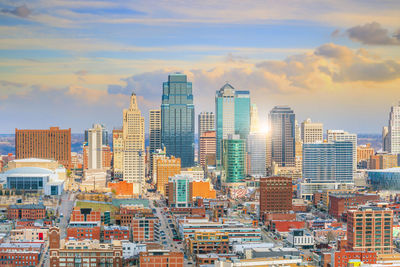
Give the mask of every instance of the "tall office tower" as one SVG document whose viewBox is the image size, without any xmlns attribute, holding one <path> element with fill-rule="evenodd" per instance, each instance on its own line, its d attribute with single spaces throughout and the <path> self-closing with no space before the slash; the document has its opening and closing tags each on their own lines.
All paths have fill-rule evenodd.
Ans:
<svg viewBox="0 0 400 267">
<path fill-rule="evenodd" d="M 351 141 L 353 145 L 353 168 L 355 172 L 357 169 L 357 134 L 349 133 L 342 130 L 328 130 L 327 132 L 327 136 L 328 142 L 337 141 Z"/>
<path fill-rule="evenodd" d="M 112 133 L 113 139 L 113 144 L 112 142 L 113 148 L 113 177 L 115 178 L 122 179 L 123 177 L 123 159 L 124 147 L 123 130 L 121 129 L 114 129 Z"/>
<path fill-rule="evenodd" d="M 88 150 L 88 169 L 101 169 L 103 164 L 102 154 L 103 140 L 103 130 L 102 125 L 98 124 L 94 124 L 92 129 L 87 130 L 88 134 L 88 144 L 87 142 Z"/>
<path fill-rule="evenodd" d="M 389 153 L 396 154 L 400 154 L 400 103 L 396 106 L 392 106 L 389 118 L 388 137 L 389 142 L 388 143 Z"/>
<path fill-rule="evenodd" d="M 194 140 L 194 132 L 195 128 L 194 123 L 195 119 L 194 114 L 194 109 L 192 89 L 192 83 L 187 81 L 187 76 L 179 73 L 169 75 L 168 82 L 163 82 L 163 90 L 161 110 L 162 136 L 162 143 L 166 148 L 167 156 L 174 156 L 181 159 L 182 163 L 182 167 L 189 167 L 194 165 L 194 149 L 195 145 Z"/>
<path fill-rule="evenodd" d="M 300 141 L 302 140 L 301 133 L 301 126 L 299 125 L 297 120 L 295 120 L 295 141 Z"/>
<path fill-rule="evenodd" d="M 169 178 L 181 173 L 181 159 L 172 156 L 169 158 L 161 158 L 157 159 L 156 169 L 157 177 L 157 191 L 161 193 L 163 195 L 165 195 L 166 191 L 166 185 L 168 184 L 168 180 Z"/>
<path fill-rule="evenodd" d="M 185 175 L 177 175 L 169 178 L 168 187 L 168 205 L 171 207 L 188 207 L 192 206 L 192 202 L 190 188 L 190 183 L 192 179 L 189 176 Z"/>
<path fill-rule="evenodd" d="M 223 139 L 223 149 L 222 154 L 223 156 L 222 163 L 223 168 L 225 171 L 226 178 L 225 183 L 236 183 L 240 182 L 245 178 L 246 172 L 246 147 L 245 140 L 241 139 L 239 135 L 228 135 L 228 139 Z"/>
<path fill-rule="evenodd" d="M 33 158 L 49 159 L 56 160 L 66 168 L 70 168 L 71 164 L 71 129 L 59 129 L 59 127 L 50 127 L 50 130 L 27 130 L 15 129 L 15 151 L 16 159 Z"/>
<path fill-rule="evenodd" d="M 248 158 L 250 163 L 248 168 L 247 173 L 252 176 L 266 176 L 266 145 L 267 137 L 266 133 L 260 133 L 262 132 L 254 133 L 251 132 L 248 136 L 247 141 L 247 150 Z"/>
<path fill-rule="evenodd" d="M 231 134 L 239 134 L 241 139 L 246 140 L 250 130 L 250 95 L 249 91 L 236 91 L 231 85 L 227 83 L 220 90 L 216 92 L 215 100 L 216 116 L 217 147 L 216 151 L 217 153 L 217 165 L 221 165 L 222 140 L 227 138 Z"/>
<path fill-rule="evenodd" d="M 366 206 L 358 209 L 347 211 L 347 249 L 351 251 L 373 251 L 382 254 L 391 254 L 393 249 L 393 210 Z"/>
<path fill-rule="evenodd" d="M 303 178 L 308 180 L 312 183 L 330 182 L 351 183 L 353 182 L 353 143 L 350 141 L 332 141 L 334 142 L 303 144 Z"/>
<path fill-rule="evenodd" d="M 388 152 L 390 150 L 389 145 L 390 141 L 389 143 L 389 130 L 387 126 L 384 126 L 382 130 L 382 149 L 383 151 Z"/>
<path fill-rule="evenodd" d="M 287 177 L 271 176 L 273 177 L 260 178 L 260 218 L 264 218 L 265 214 L 272 213 L 286 213 L 292 211 L 292 200 L 293 196 L 292 179 Z"/>
<path fill-rule="evenodd" d="M 201 134 L 199 144 L 199 151 L 200 165 L 204 167 L 208 165 L 216 166 L 216 131 L 206 131 Z"/>
<path fill-rule="evenodd" d="M 149 113 L 149 142 L 150 154 L 158 149 L 161 149 L 161 112 L 160 108 L 155 110 L 150 110 Z"/>
<path fill-rule="evenodd" d="M 215 129 L 215 116 L 213 112 L 201 112 L 198 116 L 198 133 L 199 139 L 204 132 L 209 131 L 214 131 Z"/>
<path fill-rule="evenodd" d="M 270 150 L 271 157 L 271 161 L 275 162 L 278 166 L 285 167 L 295 167 L 295 115 L 293 111 L 290 107 L 284 106 L 276 106 L 270 111 L 269 116 L 269 126 L 271 137 L 271 152 Z"/>
<path fill-rule="evenodd" d="M 323 142 L 323 124 L 321 123 L 312 122 L 310 118 L 308 118 L 308 119 L 302 122 L 301 125 L 301 137 L 303 141 L 303 143 L 310 143 Z"/>
<path fill-rule="evenodd" d="M 140 195 L 142 191 L 142 187 L 145 177 L 145 158 L 144 147 L 145 143 L 144 128 L 144 120 L 138 107 L 136 94 L 132 93 L 130 100 L 130 104 L 129 109 L 123 109 L 123 138 L 124 142 L 123 163 L 123 180 L 133 184 L 133 190 L 134 194 Z"/>
<path fill-rule="evenodd" d="M 97 124 L 100 125 L 102 133 L 102 145 L 104 145 L 108 146 L 109 144 L 109 140 L 108 132 L 106 128 L 103 124 Z M 85 135 L 85 143 L 88 143 L 89 141 L 89 130 L 85 130 L 84 137 Z M 94 123 L 92 128 L 93 128 L 95 124 Z"/>
<path fill-rule="evenodd" d="M 259 121 L 258 110 L 257 105 L 253 103 L 250 107 L 250 132 L 252 133 L 261 131 L 260 130 L 260 126 Z"/>
</svg>

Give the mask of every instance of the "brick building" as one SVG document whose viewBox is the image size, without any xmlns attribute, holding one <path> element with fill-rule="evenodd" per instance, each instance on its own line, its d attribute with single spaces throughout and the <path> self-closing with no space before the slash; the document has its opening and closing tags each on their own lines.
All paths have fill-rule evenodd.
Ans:
<svg viewBox="0 0 400 267">
<path fill-rule="evenodd" d="M 130 227 L 133 242 L 147 241 L 154 241 L 158 239 L 158 234 L 157 236 L 159 225 L 159 219 L 153 215 L 151 209 L 140 209 L 133 207 L 121 207 L 120 212 L 120 222 L 121 226 L 126 226 Z"/>
<path fill-rule="evenodd" d="M 130 238 L 130 234 L 129 227 L 119 226 L 105 226 L 103 232 L 103 239 L 104 241 L 119 240 L 129 240 Z"/>
<path fill-rule="evenodd" d="M 199 154 L 200 164 L 202 167 L 206 167 L 208 165 L 216 165 L 216 131 L 206 131 L 201 134 L 199 138 Z"/>
<path fill-rule="evenodd" d="M 168 183 L 169 176 L 170 177 L 172 177 L 178 174 L 180 174 L 181 170 L 181 160 L 182 159 L 171 156 L 170 158 L 161 158 L 157 160 L 156 170 L 157 176 L 156 187 L 157 185 L 157 191 L 158 191 L 165 196 L 166 194 L 166 188 L 165 188 Z"/>
<path fill-rule="evenodd" d="M 380 254 L 388 254 L 392 253 L 393 247 L 393 211 L 388 209 L 384 209 L 377 207 L 371 207 L 368 206 L 357 209 L 348 211 L 347 220 L 348 218 L 347 227 L 347 246 L 348 250 L 359 251 L 374 251 Z"/>
<path fill-rule="evenodd" d="M 70 222 L 69 222 L 67 230 L 67 237 L 68 239 L 72 238 L 78 240 L 83 240 L 87 239 L 92 240 L 100 240 L 101 228 L 100 230 L 101 215 L 101 211 L 95 211 L 90 208 L 83 208 L 75 207 L 71 214 Z"/>
<path fill-rule="evenodd" d="M 348 209 L 355 208 L 360 205 L 364 205 L 368 202 L 376 202 L 380 200 L 379 196 L 375 194 L 345 194 L 337 193 L 339 194 L 331 193 L 329 196 L 329 214 L 338 219 L 342 219 L 342 215 L 347 212 Z"/>
<path fill-rule="evenodd" d="M 188 244 L 189 250 L 191 255 L 201 254 L 218 253 L 222 254 L 226 254 L 230 252 L 229 245 L 229 236 L 227 233 L 219 232 L 196 232 L 193 237 L 188 238 Z"/>
<path fill-rule="evenodd" d="M 341 250 L 333 253 L 332 262 L 334 265 L 331 266 L 340 267 L 346 267 L 350 266 L 348 264 L 350 260 L 359 260 L 365 264 L 376 264 L 377 260 L 377 256 L 376 252 L 354 251 L 349 251 Z"/>
<path fill-rule="evenodd" d="M 265 214 L 270 213 L 283 213 L 288 212 L 292 210 L 292 201 L 293 195 L 292 182 L 292 178 L 282 177 L 274 177 L 260 178 L 260 217 L 264 218 Z"/>
<path fill-rule="evenodd" d="M 10 219 L 14 220 L 19 219 L 24 219 L 31 220 L 44 219 L 46 216 L 46 207 L 42 204 L 28 204 L 26 205 L 10 205 L 7 210 L 7 218 Z"/>
<path fill-rule="evenodd" d="M 70 221 L 78 222 L 82 222 L 86 221 L 91 222 L 96 222 L 101 221 L 101 212 L 99 211 L 95 211 L 90 208 L 84 208 L 74 207 L 73 212 L 72 210 Z"/>
<path fill-rule="evenodd" d="M 142 267 L 183 267 L 184 265 L 184 254 L 181 252 L 173 252 L 166 250 L 149 250 L 146 252 L 140 252 L 139 261 L 139 266 Z"/>
<path fill-rule="evenodd" d="M 361 145 L 357 147 L 357 163 L 359 163 L 364 160 L 366 161 L 370 160 L 370 158 L 373 154 L 374 156 L 374 148 L 372 148 L 370 143 L 365 144 L 367 145 Z"/>
<path fill-rule="evenodd" d="M 73 266 L 95 266 L 123 267 L 123 253 L 121 241 L 116 240 L 109 244 L 100 243 L 98 240 L 72 241 L 60 242 L 60 234 L 58 228 L 52 227 L 49 231 L 50 264 L 51 267 L 67 266 L 67 264 Z"/>
<path fill-rule="evenodd" d="M 71 129 L 59 129 L 59 127 L 50 127 L 50 130 L 25 130 L 15 129 L 15 145 L 16 159 L 31 158 L 51 159 L 56 160 L 67 168 L 70 168 L 71 164 Z"/>
</svg>

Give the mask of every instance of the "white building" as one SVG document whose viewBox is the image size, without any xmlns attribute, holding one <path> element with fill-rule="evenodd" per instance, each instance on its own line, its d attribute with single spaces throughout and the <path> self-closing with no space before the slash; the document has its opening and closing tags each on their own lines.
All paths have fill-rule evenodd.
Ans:
<svg viewBox="0 0 400 267">
<path fill-rule="evenodd" d="M 146 252 L 146 248 L 147 246 L 146 244 L 132 243 L 134 242 L 125 241 L 121 241 L 123 250 L 123 258 L 126 259 L 132 258 L 138 256 L 140 252 Z"/>
<path fill-rule="evenodd" d="M 198 116 L 198 136 L 200 137 L 203 132 L 215 130 L 215 116 L 213 112 L 201 112 Z"/>
<path fill-rule="evenodd" d="M 392 106 L 389 118 L 388 137 L 388 145 L 389 151 L 387 152 L 394 154 L 400 154 L 400 103 L 396 106 Z"/>
<path fill-rule="evenodd" d="M 102 167 L 102 160 L 103 132 L 103 127 L 99 124 L 94 124 L 92 128 L 88 130 L 88 169 L 101 169 Z"/>
<path fill-rule="evenodd" d="M 328 142 L 339 141 L 351 141 L 353 144 L 353 168 L 355 172 L 357 168 L 357 134 L 350 133 L 343 130 L 327 130 L 327 136 Z"/>
<path fill-rule="evenodd" d="M 292 230 L 288 235 L 287 239 L 288 243 L 292 245 L 292 246 L 304 248 L 311 248 L 314 246 L 315 242 L 314 238 L 310 233 L 303 229 L 295 229 L 297 230 Z"/>
<path fill-rule="evenodd" d="M 194 167 L 190 168 L 185 168 L 181 169 L 181 173 L 179 174 L 187 176 L 191 178 L 191 180 L 200 181 L 204 181 L 205 176 L 203 168 L 199 167 Z"/>
<path fill-rule="evenodd" d="M 145 178 L 145 154 L 144 147 L 145 143 L 144 130 L 144 120 L 138 107 L 136 95 L 132 93 L 130 101 L 130 105 L 129 109 L 123 109 L 123 138 L 124 142 L 123 165 L 123 180 L 133 184 L 133 193 L 138 195 L 142 193 L 142 188 Z"/>
<path fill-rule="evenodd" d="M 301 125 L 301 137 L 303 141 L 303 143 L 309 143 L 322 142 L 323 140 L 323 124 L 321 123 L 312 122 L 310 118 L 308 118 L 308 119 L 302 122 Z"/>
<path fill-rule="evenodd" d="M 247 138 L 247 150 L 249 162 L 248 170 L 248 174 L 252 176 L 266 176 L 266 150 L 267 134 L 259 132 L 257 133 L 250 133 Z"/>
</svg>

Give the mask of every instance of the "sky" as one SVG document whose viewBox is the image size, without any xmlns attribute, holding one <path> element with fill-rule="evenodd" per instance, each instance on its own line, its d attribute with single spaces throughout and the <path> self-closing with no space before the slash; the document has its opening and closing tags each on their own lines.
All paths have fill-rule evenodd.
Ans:
<svg viewBox="0 0 400 267">
<path fill-rule="evenodd" d="M 238 90 L 250 90 L 251 102 L 257 104 L 261 123 L 266 123 L 268 113 L 275 105 L 288 105 L 296 112 L 296 119 L 300 122 L 307 118 L 324 123 L 324 129 L 342 129 L 357 133 L 379 133 L 388 122 L 390 107 L 400 102 L 400 1 L 396 0 L 261 0 L 245 1 L 241 0 L 197 1 L 167 0 L 124 1 L 114 0 L 92 1 L 56 0 L 1 0 L 0 8 L 0 133 L 13 133 L 15 128 L 36 129 L 58 126 L 62 128 L 71 128 L 73 133 L 80 133 L 95 123 L 104 123 L 110 130 L 122 124 L 122 110 L 129 106 L 129 96 L 133 91 L 137 94 L 139 106 L 147 124 L 149 109 L 160 108 L 162 85 L 170 73 L 184 72 L 192 83 L 196 114 L 202 111 L 214 111 L 214 92 L 228 82 Z"/>
</svg>

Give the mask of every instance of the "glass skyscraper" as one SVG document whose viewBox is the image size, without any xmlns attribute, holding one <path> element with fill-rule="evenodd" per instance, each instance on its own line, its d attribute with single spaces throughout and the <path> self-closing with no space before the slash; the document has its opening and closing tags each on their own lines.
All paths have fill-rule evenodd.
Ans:
<svg viewBox="0 0 400 267">
<path fill-rule="evenodd" d="M 226 177 L 226 183 L 234 183 L 241 182 L 245 178 L 245 174 L 246 144 L 244 139 L 240 139 L 240 135 L 229 135 L 227 139 L 223 139 L 223 157 L 222 164 L 225 171 Z"/>
<path fill-rule="evenodd" d="M 221 89 L 216 92 L 215 100 L 216 116 L 217 145 L 216 153 L 217 165 L 221 165 L 222 140 L 227 138 L 230 135 L 236 134 L 240 135 L 240 138 L 246 140 L 247 137 L 250 131 L 250 95 L 249 91 L 236 91 L 231 85 L 227 83 Z"/>
<path fill-rule="evenodd" d="M 166 148 L 167 156 L 174 156 L 181 159 L 182 167 L 190 167 L 194 165 L 194 132 L 195 124 L 194 109 L 192 89 L 192 83 L 187 81 L 187 76 L 179 73 L 168 75 L 168 82 L 163 82 L 163 91 L 161 109 L 161 121 L 162 143 Z"/>
<path fill-rule="evenodd" d="M 312 183 L 319 183 L 324 182 L 331 183 L 335 182 L 348 183 L 353 183 L 353 143 L 350 141 L 333 141 L 335 142 L 323 143 L 313 143 L 303 144 L 303 178 Z"/>
</svg>

